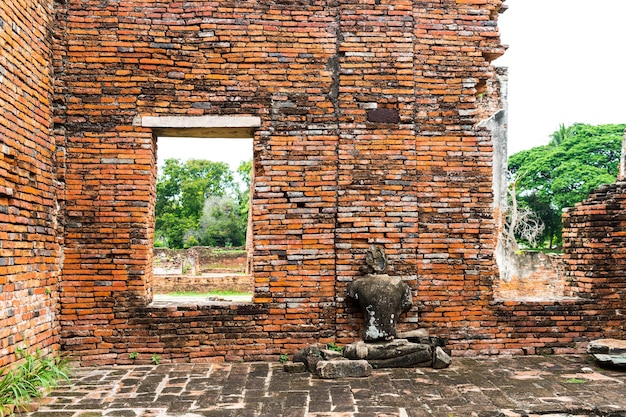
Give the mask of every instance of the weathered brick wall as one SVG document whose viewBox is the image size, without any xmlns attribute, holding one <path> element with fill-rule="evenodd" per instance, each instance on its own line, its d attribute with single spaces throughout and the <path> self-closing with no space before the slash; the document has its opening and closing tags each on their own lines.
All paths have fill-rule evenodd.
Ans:
<svg viewBox="0 0 626 417">
<path fill-rule="evenodd" d="M 607 337 L 624 337 L 626 326 L 622 316 L 626 297 L 626 183 L 622 180 L 610 185 L 602 186 L 576 207 L 565 212 L 563 217 L 564 227 L 563 239 L 567 274 L 572 281 L 574 294 L 583 299 L 588 300 L 594 304 L 591 313 L 594 321 L 601 323 L 603 334 Z"/>
<path fill-rule="evenodd" d="M 61 257 L 58 237 L 56 176 L 55 169 L 55 144 L 51 137 L 52 112 L 51 107 L 53 83 L 51 69 L 52 40 L 51 36 L 52 18 L 52 0 L 3 0 L 0 4 L 0 367 L 11 361 L 16 347 L 42 348 L 48 350 L 58 348 L 57 307 L 59 268 Z"/>
<path fill-rule="evenodd" d="M 625 338 L 626 332 L 623 318 L 626 290 L 626 247 L 625 243 L 626 217 L 626 183 L 619 181 L 614 184 L 600 187 L 588 199 L 565 212 L 563 218 L 564 225 L 563 242 L 563 263 L 566 293 L 574 298 L 557 300 L 517 301 L 501 301 L 492 303 L 499 323 L 499 333 L 491 346 L 494 351 L 532 354 L 555 353 L 583 353 L 587 341 L 606 337 Z"/>
<path fill-rule="evenodd" d="M 85 364 L 128 363 L 131 351 L 177 361 L 271 359 L 313 342 L 347 342 L 358 338 L 362 316 L 344 293 L 347 283 L 356 277 L 370 243 L 385 247 L 393 273 L 402 277 L 413 288 L 415 308 L 402 319 L 401 328 L 424 327 L 448 339 L 455 354 L 578 352 L 591 337 L 623 336 L 624 262 L 624 182 L 603 189 L 565 215 L 565 269 L 576 299 L 531 302 L 494 300 L 496 226 L 494 211 L 492 133 L 478 124 L 503 107 L 491 60 L 502 53 L 496 25 L 501 0 L 393 1 L 368 3 L 351 0 L 328 1 L 206 2 L 59 0 L 54 3 L 54 28 L 51 1 L 4 1 L 0 6 L 0 105 L 0 205 L 1 365 L 11 360 L 13 349 L 25 338 L 32 345 L 54 348 L 58 340 Z M 262 124 L 254 133 L 253 247 L 254 304 L 157 308 L 149 305 L 152 295 L 152 258 L 157 142 L 152 130 L 141 125 L 145 116 L 258 115 Z"/>
<path fill-rule="evenodd" d="M 169 274 L 165 275 L 159 275 L 155 274 L 153 281 L 153 290 L 154 294 L 164 294 L 180 292 L 194 292 L 205 293 L 217 291 L 232 291 L 246 293 L 252 293 L 254 290 L 254 283 L 252 277 L 246 274 L 206 274 L 202 276 L 184 275 Z"/>
<path fill-rule="evenodd" d="M 502 1 L 392 2 L 322 1 L 185 3 L 70 1 L 57 7 L 67 47 L 65 56 L 57 64 L 59 90 L 57 117 L 66 139 L 66 248 L 62 300 L 63 339 L 66 346 L 86 358 L 115 361 L 128 350 L 127 337 L 145 331 L 144 323 L 136 320 L 137 308 L 150 300 L 150 242 L 152 238 L 155 146 L 150 129 L 139 127 L 141 116 L 247 114 L 261 117 L 261 126 L 254 135 L 255 179 L 253 207 L 255 302 L 264 309 L 263 319 L 255 323 L 264 333 L 261 354 L 275 353 L 320 340 L 350 341 L 357 337 L 360 315 L 344 296 L 346 283 L 354 278 L 370 244 L 384 245 L 394 271 L 409 283 L 416 293 L 416 309 L 408 315 L 402 326 L 415 327 L 419 309 L 422 325 L 449 337 L 462 348 L 470 348 L 472 332 L 486 333 L 481 322 L 489 319 L 494 239 L 491 184 L 492 142 L 488 131 L 474 127 L 499 104 L 491 82 L 496 74 L 489 62 L 503 52 L 495 23 Z"/>
<path fill-rule="evenodd" d="M 494 281 L 494 298 L 506 300 L 537 299 L 545 301 L 573 296 L 570 284 L 571 280 L 565 276 L 563 255 L 555 253 L 545 253 L 534 251 L 523 251 L 519 253 L 515 252 L 507 253 L 507 258 L 502 261 L 506 264 L 500 267 L 501 273 L 503 266 L 507 271 L 507 277 Z"/>
</svg>

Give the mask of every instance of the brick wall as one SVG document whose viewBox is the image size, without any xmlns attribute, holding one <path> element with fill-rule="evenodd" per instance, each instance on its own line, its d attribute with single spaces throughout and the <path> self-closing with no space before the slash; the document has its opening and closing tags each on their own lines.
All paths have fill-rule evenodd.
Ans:
<svg viewBox="0 0 626 417">
<path fill-rule="evenodd" d="M 254 289 L 254 284 L 251 276 L 246 274 L 234 274 L 223 273 L 219 274 L 208 274 L 201 276 L 171 274 L 163 275 L 154 274 L 153 287 L 154 294 L 164 294 L 180 292 L 193 292 L 204 293 L 218 291 L 232 291 L 244 293 L 251 293 Z"/>
<path fill-rule="evenodd" d="M 626 292 L 626 183 L 622 180 L 610 185 L 602 186 L 590 195 L 589 199 L 564 213 L 563 219 L 564 225 L 564 245 L 566 268 L 567 273 L 572 282 L 574 294 L 592 304 L 592 310 L 589 314 L 593 316 L 594 321 L 601 323 L 603 334 L 607 337 L 624 337 L 626 327 L 622 317 Z"/>
<path fill-rule="evenodd" d="M 626 282 L 626 252 L 624 238 L 626 223 L 626 183 L 619 181 L 614 184 L 600 187 L 588 199 L 565 212 L 563 218 L 564 223 L 563 244 L 564 253 L 562 257 L 566 294 L 575 297 L 559 300 L 513 301 L 495 301 L 491 303 L 498 321 L 499 333 L 491 345 L 494 352 L 505 352 L 534 354 L 557 353 L 583 353 L 587 341 L 607 337 L 624 338 L 626 334 L 623 317 Z"/>
<path fill-rule="evenodd" d="M 562 254 L 531 251 L 513 252 L 507 253 L 500 267 L 500 273 L 506 268 L 506 276 L 494 282 L 494 295 L 495 299 L 513 300 L 532 299 L 549 300 L 572 297 L 572 291 L 570 286 L 571 280 L 565 276 Z"/>
<path fill-rule="evenodd" d="M 503 52 L 495 24 L 502 1 L 429 3 L 408 1 L 370 3 L 310 1 L 301 2 L 204 2 L 170 3 L 71 1 L 58 7 L 67 49 L 57 69 L 60 86 L 57 115 L 66 139 L 66 241 L 62 304 L 62 335 L 66 347 L 89 359 L 116 360 L 126 349 L 127 336 L 142 329 L 143 322 L 129 320 L 151 299 L 150 242 L 152 238 L 155 146 L 150 129 L 140 128 L 140 117 L 166 115 L 256 115 L 263 121 L 254 136 L 255 182 L 253 197 L 253 230 L 255 301 L 267 314 L 257 324 L 264 333 L 262 355 L 322 340 L 350 341 L 358 337 L 360 313 L 344 296 L 347 282 L 355 278 L 370 243 L 384 246 L 394 271 L 411 285 L 416 295 L 416 309 L 406 317 L 403 327 L 416 327 L 418 311 L 422 325 L 460 342 L 488 320 L 495 237 L 492 212 L 492 145 L 489 132 L 474 126 L 499 106 L 492 60 Z"/>
<path fill-rule="evenodd" d="M 624 334 L 620 320 L 623 186 L 610 187 L 568 214 L 565 263 L 579 299 L 526 302 L 493 300 L 496 234 L 493 187 L 493 133 L 478 124 L 503 107 L 491 60 L 503 53 L 496 25 L 501 0 L 459 0 L 446 2 L 322 0 L 188 2 L 61 0 L 54 3 L 54 33 L 50 30 L 51 4 L 30 2 L 0 6 L 2 45 L 2 135 L 0 230 L 2 297 L 20 298 L 19 306 L 4 313 L 2 341 L 6 356 L 20 336 L 11 326 L 19 313 L 28 338 L 52 346 L 58 330 L 62 346 L 85 364 L 129 363 L 133 351 L 177 361 L 272 359 L 313 342 L 349 342 L 359 337 L 360 312 L 345 296 L 346 284 L 356 277 L 370 243 L 385 247 L 393 273 L 402 277 L 413 289 L 415 308 L 401 319 L 400 328 L 424 327 L 448 339 L 455 354 L 573 352 L 592 336 Z M 255 180 L 252 211 L 254 304 L 152 307 L 152 258 L 157 140 L 142 121 L 146 116 L 256 115 L 262 121 L 254 134 Z M 59 326 L 55 326 L 56 299 L 60 307 Z M 54 86 L 47 66 L 54 67 Z M 605 242 L 601 231 L 615 237 Z"/>
<path fill-rule="evenodd" d="M 56 148 L 51 136 L 52 113 L 51 108 L 52 95 L 51 50 L 52 0 L 31 0 L 21 1 L 5 0 L 0 3 L 0 367 L 11 361 L 16 347 L 26 347 L 50 349 L 58 347 L 57 312 L 58 283 L 61 255 L 57 232 L 59 228 L 57 220 L 57 186 L 54 163 Z"/>
</svg>

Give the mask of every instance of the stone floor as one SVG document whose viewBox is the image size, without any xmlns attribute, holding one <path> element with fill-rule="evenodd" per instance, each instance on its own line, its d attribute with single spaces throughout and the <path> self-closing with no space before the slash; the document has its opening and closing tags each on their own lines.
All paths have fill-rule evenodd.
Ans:
<svg viewBox="0 0 626 417">
<path fill-rule="evenodd" d="M 138 366 L 83 368 L 76 370 L 72 385 L 57 389 L 41 402 L 38 410 L 27 414 L 33 417 L 112 417 L 185 416 L 380 416 L 503 417 L 540 416 L 563 417 L 599 416 L 626 417 L 626 372 L 600 369 L 586 356 L 536 356 L 526 357 L 473 359 L 453 357 L 453 365 L 447 369 L 405 369 L 375 370 L 371 377 L 358 379 L 320 380 L 305 374 L 286 374 L 279 363 L 200 364 L 164 364 L 152 366 Z"/>
</svg>

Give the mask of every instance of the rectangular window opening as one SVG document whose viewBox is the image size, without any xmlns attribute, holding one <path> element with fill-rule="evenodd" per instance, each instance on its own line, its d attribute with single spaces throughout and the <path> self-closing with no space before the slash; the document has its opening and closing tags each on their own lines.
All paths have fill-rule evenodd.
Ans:
<svg viewBox="0 0 626 417">
<path fill-rule="evenodd" d="M 253 168 L 253 138 L 214 138 L 157 136 L 157 189 L 156 194 L 153 269 L 153 306 L 251 303 L 253 296 L 254 286 L 252 274 L 249 269 L 251 253 L 250 190 L 254 179 Z"/>
</svg>

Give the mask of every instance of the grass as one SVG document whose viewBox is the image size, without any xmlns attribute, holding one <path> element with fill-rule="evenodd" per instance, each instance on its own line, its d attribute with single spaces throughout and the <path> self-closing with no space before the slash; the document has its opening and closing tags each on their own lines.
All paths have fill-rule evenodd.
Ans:
<svg viewBox="0 0 626 417">
<path fill-rule="evenodd" d="M 212 250 L 214 254 L 233 254 L 242 255 L 247 253 L 246 249 L 235 248 L 229 249 L 231 248 L 220 248 L 218 249 L 216 248 Z"/>
<path fill-rule="evenodd" d="M 577 384 L 583 384 L 587 382 L 585 379 L 575 378 L 570 378 L 565 381 L 566 383 Z"/>
<path fill-rule="evenodd" d="M 343 346 L 336 345 L 334 342 L 331 342 L 326 345 L 327 349 L 341 353 L 343 350 Z"/>
<path fill-rule="evenodd" d="M 226 290 L 217 290 L 215 291 L 205 292 L 179 291 L 166 294 L 172 296 L 196 296 L 200 297 L 205 296 L 248 296 L 252 293 Z"/>
<path fill-rule="evenodd" d="M 24 349 L 18 349 L 16 353 L 19 360 L 18 364 L 12 368 L 1 371 L 0 388 L 0 416 L 9 415 L 13 407 L 17 410 L 24 409 L 34 400 L 40 398 L 58 385 L 60 381 L 70 382 L 69 377 L 69 356 L 58 355 L 45 356 L 38 350 L 34 353 L 29 353 Z"/>
</svg>

